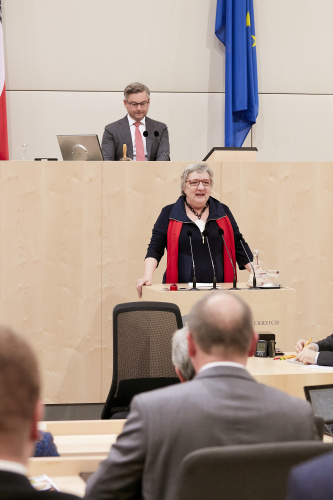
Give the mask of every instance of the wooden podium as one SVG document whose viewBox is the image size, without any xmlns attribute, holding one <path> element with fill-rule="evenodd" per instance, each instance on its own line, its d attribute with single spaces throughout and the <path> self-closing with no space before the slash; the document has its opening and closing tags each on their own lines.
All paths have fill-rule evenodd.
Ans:
<svg viewBox="0 0 333 500">
<path fill-rule="evenodd" d="M 271 332 L 275 334 L 276 338 L 276 345 L 285 351 L 293 351 L 298 338 L 295 328 L 295 290 L 290 288 L 252 290 L 244 283 L 237 283 L 239 290 L 232 290 L 228 292 L 236 294 L 244 300 L 252 308 L 254 323 L 254 328 L 258 333 L 262 332 Z M 203 289 L 196 291 L 191 291 L 186 284 L 179 284 L 178 288 L 187 288 L 187 290 L 170 291 L 168 285 L 157 284 L 143 287 L 143 300 L 152 301 L 162 301 L 175 303 L 179 306 L 185 323 L 186 317 L 194 303 L 205 295 L 211 291 Z M 226 291 L 233 286 L 229 283 L 220 283 L 220 289 Z"/>
</svg>

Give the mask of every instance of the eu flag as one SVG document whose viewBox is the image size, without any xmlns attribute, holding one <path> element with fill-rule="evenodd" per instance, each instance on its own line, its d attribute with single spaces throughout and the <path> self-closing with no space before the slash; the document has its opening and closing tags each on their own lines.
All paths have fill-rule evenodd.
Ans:
<svg viewBox="0 0 333 500">
<path fill-rule="evenodd" d="M 225 64 L 225 147 L 241 147 L 252 126 L 256 121 L 258 113 L 258 91 L 256 45 L 253 5 L 253 0 L 217 0 L 215 33 L 218 38 L 225 46 L 226 59 Z"/>
</svg>

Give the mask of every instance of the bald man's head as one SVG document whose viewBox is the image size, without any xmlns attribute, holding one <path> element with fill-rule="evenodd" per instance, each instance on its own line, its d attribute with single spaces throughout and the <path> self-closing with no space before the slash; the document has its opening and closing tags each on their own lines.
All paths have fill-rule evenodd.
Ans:
<svg viewBox="0 0 333 500">
<path fill-rule="evenodd" d="M 215 292 L 206 296 L 195 304 L 190 312 L 188 322 L 188 326 L 194 340 L 203 352 L 209 354 L 219 352 L 241 355 L 247 355 L 250 349 L 253 338 L 253 320 L 251 311 L 248 305 L 241 299 L 237 296 L 226 292 Z"/>
</svg>

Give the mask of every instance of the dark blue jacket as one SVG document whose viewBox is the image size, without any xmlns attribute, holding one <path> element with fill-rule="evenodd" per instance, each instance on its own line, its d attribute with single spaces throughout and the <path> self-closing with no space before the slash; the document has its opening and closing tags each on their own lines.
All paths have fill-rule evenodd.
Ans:
<svg viewBox="0 0 333 500">
<path fill-rule="evenodd" d="M 184 198 L 182 195 L 174 204 L 164 207 L 154 226 L 151 239 L 146 256 L 155 258 L 159 262 L 162 257 L 167 246 L 167 232 L 170 219 L 183 222 L 179 240 L 179 250 L 178 263 L 179 283 L 185 283 L 193 281 L 193 269 L 191 253 L 190 242 L 187 232 L 191 229 L 192 235 L 192 240 L 193 254 L 195 265 L 197 282 L 208 283 L 213 281 L 214 274 L 208 247 L 206 240 L 204 242 L 200 231 L 196 224 L 187 217 L 185 209 Z M 214 198 L 209 197 L 209 214 L 205 228 L 208 232 L 208 239 L 215 269 L 217 282 L 224 282 L 223 261 L 223 243 L 216 220 L 221 218 L 227 215 L 233 228 L 234 234 L 240 233 L 237 224 L 229 208 Z M 244 265 L 249 262 L 239 241 L 235 241 L 236 256 L 236 260 L 240 269 L 244 269 Z M 251 261 L 253 260 L 253 254 L 245 242 L 245 247 Z"/>
</svg>

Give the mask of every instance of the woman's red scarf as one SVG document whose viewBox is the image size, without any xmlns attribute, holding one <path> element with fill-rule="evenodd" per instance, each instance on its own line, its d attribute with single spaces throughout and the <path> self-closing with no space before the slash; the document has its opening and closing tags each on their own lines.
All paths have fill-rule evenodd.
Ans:
<svg viewBox="0 0 333 500">
<path fill-rule="evenodd" d="M 171 219 L 169 223 L 167 235 L 167 260 L 166 279 L 166 283 L 178 283 L 178 261 L 179 241 L 179 237 L 182 227 L 182 222 Z M 224 232 L 223 236 L 227 247 L 231 255 L 231 258 L 236 269 L 235 247 L 233 230 L 228 216 L 224 216 L 223 218 L 215 220 L 218 225 Z M 224 244 L 223 251 L 224 282 L 233 282 L 234 272 Z"/>
</svg>

